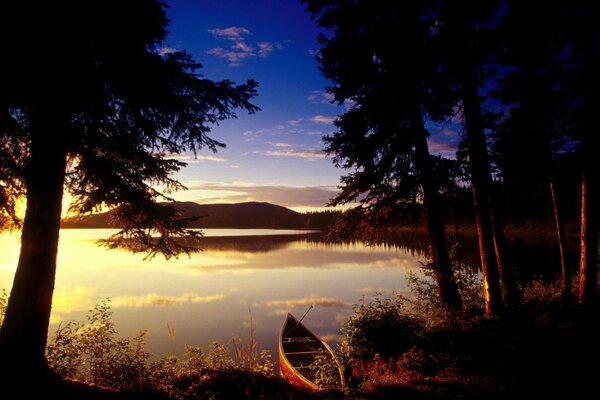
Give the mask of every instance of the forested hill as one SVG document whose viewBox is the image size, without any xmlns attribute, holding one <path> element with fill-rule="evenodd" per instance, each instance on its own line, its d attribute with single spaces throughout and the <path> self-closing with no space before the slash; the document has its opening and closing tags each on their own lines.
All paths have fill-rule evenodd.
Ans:
<svg viewBox="0 0 600 400">
<path fill-rule="evenodd" d="M 183 211 L 183 217 L 196 216 L 201 217 L 190 225 L 194 228 L 217 228 L 242 229 L 246 228 L 263 229 L 326 229 L 334 220 L 337 214 L 333 212 L 312 213 L 302 214 L 281 206 L 263 202 L 250 202 L 231 204 L 200 204 L 192 202 L 175 202 L 175 206 Z M 61 224 L 61 228 L 118 228 L 109 223 L 110 212 L 95 214 L 63 220 Z"/>
</svg>

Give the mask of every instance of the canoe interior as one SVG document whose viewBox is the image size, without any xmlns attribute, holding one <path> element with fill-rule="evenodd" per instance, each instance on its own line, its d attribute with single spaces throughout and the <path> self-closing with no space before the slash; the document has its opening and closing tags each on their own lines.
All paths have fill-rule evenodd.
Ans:
<svg viewBox="0 0 600 400">
<path fill-rule="evenodd" d="M 316 356 L 323 351 L 330 355 L 330 349 L 316 336 L 303 325 L 296 320 L 293 316 L 289 315 L 281 333 L 281 349 L 290 365 L 301 375 L 307 380 L 314 385 L 316 380 L 316 371 L 312 371 L 309 367 L 315 360 Z"/>
</svg>

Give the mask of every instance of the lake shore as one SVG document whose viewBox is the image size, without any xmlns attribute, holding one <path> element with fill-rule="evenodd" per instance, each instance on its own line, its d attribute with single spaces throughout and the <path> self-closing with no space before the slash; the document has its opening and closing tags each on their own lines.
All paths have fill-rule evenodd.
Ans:
<svg viewBox="0 0 600 400">
<path fill-rule="evenodd" d="M 527 308 L 519 317 L 509 321 L 483 320 L 472 329 L 466 330 L 447 340 L 453 332 L 444 332 L 446 343 L 454 345 L 453 353 L 463 360 L 434 374 L 399 369 L 380 361 L 365 364 L 365 378 L 358 387 L 351 381 L 348 391 L 307 391 L 293 386 L 276 375 L 269 376 L 234 369 L 227 371 L 204 371 L 203 375 L 181 380 L 178 384 L 186 388 L 183 400 L 216 398 L 263 399 L 334 399 L 354 400 L 395 399 L 415 400 L 472 399 L 555 398 L 584 398 L 595 389 L 595 364 L 599 351 L 599 330 L 594 312 L 587 312 L 574 305 L 567 307 L 553 304 L 544 313 Z M 135 392 L 117 392 L 73 382 L 65 381 L 48 386 L 41 398 L 122 400 L 126 399 L 173 400 L 165 392 L 158 390 Z M 487 349 L 485 354 L 481 354 L 481 349 Z M 462 348 L 461 343 L 469 345 Z"/>
</svg>

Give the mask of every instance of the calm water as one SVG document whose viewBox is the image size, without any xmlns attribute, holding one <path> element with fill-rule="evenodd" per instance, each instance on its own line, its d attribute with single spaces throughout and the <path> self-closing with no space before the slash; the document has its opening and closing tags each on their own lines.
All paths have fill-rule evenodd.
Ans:
<svg viewBox="0 0 600 400">
<path fill-rule="evenodd" d="M 120 336 L 130 336 L 141 329 L 147 331 L 147 349 L 154 357 L 181 353 L 185 344 L 206 347 L 213 339 L 225 344 L 233 337 L 248 338 L 250 326 L 260 348 L 275 349 L 280 327 L 288 311 L 300 318 L 311 304 L 315 306 L 303 322 L 333 345 L 338 339 L 339 328 L 352 311 L 352 306 L 363 296 L 371 296 L 378 291 L 390 296 L 393 292 L 406 292 L 406 271 L 416 270 L 425 259 L 419 244 L 405 247 L 366 246 L 358 243 L 334 244 L 319 241 L 317 235 L 288 231 L 242 230 L 206 230 L 202 253 L 167 261 L 158 256 L 150 261 L 143 261 L 143 255 L 114 250 L 109 251 L 95 245 L 95 241 L 110 234 L 110 230 L 73 230 L 61 230 L 57 275 L 49 336 L 53 335 L 59 323 L 73 320 L 84 323 L 87 311 L 104 298 L 111 298 L 113 318 Z M 19 245 L 18 236 L 0 236 L 0 289 L 10 290 L 18 257 Z"/>
</svg>

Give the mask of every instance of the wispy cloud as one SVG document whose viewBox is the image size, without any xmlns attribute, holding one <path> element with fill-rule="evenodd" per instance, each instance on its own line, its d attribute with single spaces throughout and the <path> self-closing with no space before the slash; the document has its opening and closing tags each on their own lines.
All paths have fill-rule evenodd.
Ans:
<svg viewBox="0 0 600 400">
<path fill-rule="evenodd" d="M 252 35 L 251 31 L 246 28 L 242 27 L 231 26 L 231 27 L 219 29 L 209 29 L 208 32 L 218 39 L 227 40 L 233 42 L 228 48 L 220 47 L 215 47 L 208 50 L 207 53 L 218 58 L 226 59 L 231 67 L 239 67 L 244 60 L 257 56 L 263 58 L 268 57 L 270 53 L 276 50 L 282 50 L 285 46 L 278 42 L 263 41 L 253 44 L 247 42 L 247 37 Z"/>
<path fill-rule="evenodd" d="M 432 154 L 441 155 L 447 158 L 456 158 L 456 153 L 460 139 L 459 132 L 446 126 L 435 126 L 430 129 L 431 135 L 428 140 L 430 151 Z"/>
<path fill-rule="evenodd" d="M 309 306 L 311 305 L 325 308 L 342 307 L 347 307 L 352 305 L 334 298 L 318 296 L 314 294 L 308 296 L 303 298 L 290 299 L 274 300 L 266 301 L 264 306 L 275 308 L 283 308 L 290 309 L 300 307 Z"/>
<path fill-rule="evenodd" d="M 172 47 L 165 46 L 167 47 L 158 48 L 157 53 L 161 56 L 165 56 L 163 55 L 174 53 L 178 51 L 178 50 Z"/>
<path fill-rule="evenodd" d="M 269 54 L 275 50 L 283 50 L 284 46 L 280 43 L 274 42 L 276 43 L 268 42 L 260 42 L 257 44 L 259 49 L 258 52 L 258 56 L 264 58 L 268 56 Z"/>
<path fill-rule="evenodd" d="M 138 308 L 150 306 L 172 306 L 181 305 L 187 303 L 209 303 L 219 301 L 226 297 L 222 294 L 218 294 L 206 296 L 200 296 L 190 293 L 186 293 L 179 296 L 168 296 L 151 293 L 143 296 L 118 296 L 113 298 L 110 305 L 114 308 L 126 307 L 133 308 Z"/>
<path fill-rule="evenodd" d="M 274 142 L 276 143 L 270 142 L 269 143 L 269 144 L 275 147 L 282 148 L 287 148 L 292 147 L 292 145 L 288 143 Z"/>
<path fill-rule="evenodd" d="M 267 156 L 276 157 L 289 157 L 300 158 L 305 159 L 311 161 L 315 161 L 321 159 L 326 158 L 326 154 L 322 150 L 308 149 L 298 149 L 288 148 L 286 149 L 281 149 L 261 151 L 256 153 Z"/>
<path fill-rule="evenodd" d="M 324 104 L 328 104 L 332 106 L 338 106 L 338 105 L 333 94 L 326 92 L 318 90 L 314 90 L 309 93 L 306 99 L 313 103 Z M 356 103 L 350 100 L 345 100 L 343 106 L 347 109 L 352 108 Z"/>
<path fill-rule="evenodd" d="M 208 31 L 216 37 L 225 39 L 237 41 L 238 40 L 242 40 L 243 35 L 251 35 L 251 32 L 247 28 L 231 26 L 231 27 L 220 29 L 209 29 Z"/>
<path fill-rule="evenodd" d="M 333 122 L 338 118 L 334 116 L 317 115 L 315 116 L 313 116 L 310 120 L 313 122 L 323 124 L 333 124 Z"/>
<path fill-rule="evenodd" d="M 201 161 L 226 162 L 226 159 L 222 157 L 213 155 L 197 155 L 197 156 L 182 154 L 169 155 L 171 156 L 165 157 L 168 159 L 173 159 L 184 162 L 190 164 L 198 163 Z"/>
</svg>

